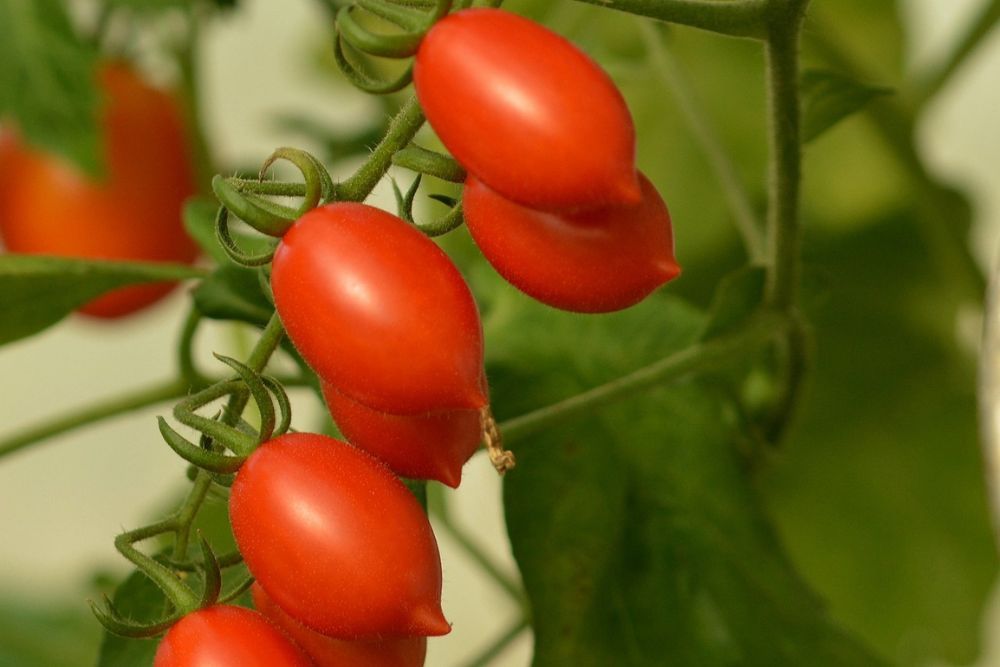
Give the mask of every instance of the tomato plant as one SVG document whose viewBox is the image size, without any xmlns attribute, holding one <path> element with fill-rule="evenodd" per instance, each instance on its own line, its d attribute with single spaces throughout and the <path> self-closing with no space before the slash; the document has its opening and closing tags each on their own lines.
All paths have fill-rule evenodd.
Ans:
<svg viewBox="0 0 1000 667">
<path fill-rule="evenodd" d="M 339 202 L 313 210 L 297 221 L 282 239 L 273 260 L 272 283 L 276 307 L 291 340 L 320 377 L 358 401 L 379 410 L 400 414 L 452 409 L 479 409 L 487 403 L 483 380 L 483 342 L 477 307 L 461 275 L 444 253 L 431 240 L 397 217 L 368 205 Z"/>
<path fill-rule="evenodd" d="M 317 434 L 288 434 L 265 443 L 246 462 L 237 475 L 230 497 L 230 515 L 236 541 L 251 573 L 277 605 L 301 623 L 323 634 L 345 638 L 393 635 L 413 636 L 446 634 L 451 628 L 440 611 L 441 567 L 436 541 L 424 512 L 413 496 L 382 463 L 348 444 Z"/>
<path fill-rule="evenodd" d="M 16 137 L 9 135 L 0 140 L 0 169 L 6 176 L 0 192 L 0 236 L 9 252 L 92 258 L 191 263 L 197 255 L 196 244 L 186 235 L 181 222 L 181 206 L 196 189 L 185 126 L 176 100 L 171 95 L 144 82 L 133 68 L 122 62 L 110 62 L 99 68 L 98 81 L 106 99 L 100 122 L 106 174 L 96 179 L 60 158 L 23 145 Z M 126 287 L 108 293 L 81 307 L 81 313 L 111 319 L 134 312 L 162 298 L 173 286 L 161 283 Z"/>
<path fill-rule="evenodd" d="M 292 638 L 313 661 L 317 667 L 342 667 L 355 665 L 361 667 L 421 667 L 424 663 L 427 641 L 426 637 L 390 637 L 366 640 L 346 640 L 325 636 L 309 629 L 291 617 L 272 601 L 260 585 L 254 584 L 251 589 L 255 608 Z"/>
<path fill-rule="evenodd" d="M 457 12 L 438 22 L 426 35 L 415 58 L 414 87 L 429 122 L 450 152 L 470 172 L 509 199 L 535 208 L 564 210 L 636 201 L 640 197 L 634 162 L 635 140 L 633 122 L 621 94 L 601 68 L 564 38 L 531 21 L 510 12 L 491 9 L 474 9 Z"/>
<path fill-rule="evenodd" d="M 680 273 L 673 251 L 673 235 L 668 209 L 654 187 L 645 176 L 640 176 L 642 198 L 638 203 L 565 214 L 537 211 L 515 203 L 499 195 L 474 176 L 469 176 L 463 191 L 463 202 L 466 224 L 480 250 L 502 276 L 529 295 L 548 305 L 575 312 L 608 312 L 631 306 Z"/>
<path fill-rule="evenodd" d="M 481 417 L 477 410 L 453 410 L 411 415 L 395 415 L 372 409 L 352 399 L 328 383 L 324 383 L 322 389 L 324 399 L 337 426 L 350 443 L 372 454 L 383 461 L 399 475 L 415 479 L 434 479 L 454 488 L 460 484 L 462 467 L 478 448 L 481 438 Z"/>
<path fill-rule="evenodd" d="M 310 667 L 311 662 L 292 641 L 260 614 L 246 608 L 224 605 L 215 605 L 187 615 L 173 626 L 162 639 L 156 652 L 154 667 L 205 667 L 209 665 L 253 667 Z"/>
</svg>

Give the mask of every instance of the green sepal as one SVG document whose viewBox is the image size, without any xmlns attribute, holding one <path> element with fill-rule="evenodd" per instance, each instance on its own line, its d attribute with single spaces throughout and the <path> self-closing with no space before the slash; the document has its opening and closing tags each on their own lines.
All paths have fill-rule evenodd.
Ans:
<svg viewBox="0 0 1000 667">
<path fill-rule="evenodd" d="M 396 92 L 406 87 L 412 80 L 412 63 L 396 79 L 387 79 L 376 76 L 362 70 L 349 61 L 344 51 L 343 40 L 339 31 L 334 39 L 333 52 L 334 58 L 338 67 L 352 85 L 365 92 L 375 95 L 384 95 Z"/>
<path fill-rule="evenodd" d="M 247 456 L 229 456 L 203 449 L 195 445 L 176 432 L 162 417 L 158 417 L 158 424 L 161 435 L 174 452 L 190 463 L 200 468 L 214 473 L 223 474 L 235 473 L 246 460 Z"/>
<path fill-rule="evenodd" d="M 164 632 L 183 617 L 184 613 L 175 613 L 159 621 L 145 624 L 137 623 L 124 618 L 118 613 L 109 597 L 104 595 L 104 607 L 91 600 L 87 600 L 92 612 L 100 624 L 110 633 L 127 638 L 138 639 L 154 637 Z"/>
<path fill-rule="evenodd" d="M 255 198 L 252 194 L 243 192 L 219 174 L 212 178 L 212 190 L 223 206 L 256 230 L 268 236 L 281 237 L 298 216 L 294 210 L 278 206 L 259 198 Z"/>
</svg>

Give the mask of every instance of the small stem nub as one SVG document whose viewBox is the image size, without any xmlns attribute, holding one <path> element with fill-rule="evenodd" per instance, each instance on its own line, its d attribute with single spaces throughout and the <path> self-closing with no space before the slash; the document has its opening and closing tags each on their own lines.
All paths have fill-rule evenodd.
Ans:
<svg viewBox="0 0 1000 667">
<path fill-rule="evenodd" d="M 481 409 L 480 415 L 484 440 L 491 463 L 501 476 L 516 466 L 516 461 L 514 453 L 503 448 L 502 437 L 489 405 Z"/>
</svg>

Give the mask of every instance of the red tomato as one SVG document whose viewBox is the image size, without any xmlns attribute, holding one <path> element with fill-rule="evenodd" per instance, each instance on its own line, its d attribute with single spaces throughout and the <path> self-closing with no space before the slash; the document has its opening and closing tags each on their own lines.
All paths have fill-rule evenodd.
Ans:
<svg viewBox="0 0 1000 667">
<path fill-rule="evenodd" d="M 333 638 L 314 632 L 292 618 L 271 600 L 261 586 L 255 583 L 251 588 L 255 608 L 293 639 L 314 662 L 317 667 L 420 667 L 424 665 L 427 641 L 425 637 L 391 637 L 369 640 L 346 640 Z"/>
<path fill-rule="evenodd" d="M 292 342 L 321 378 L 365 405 L 397 415 L 451 409 L 479 409 L 487 403 L 483 377 L 483 340 L 477 307 L 463 278 L 444 252 L 421 232 L 394 215 L 361 203 L 336 203 L 309 211 L 292 226 L 280 243 L 273 260 L 272 284 L 277 310 Z"/>
<path fill-rule="evenodd" d="M 458 410 L 410 415 L 394 415 L 376 410 L 354 400 L 327 383 L 323 383 L 323 394 L 332 416 L 345 438 L 353 445 L 370 453 L 385 463 L 398 475 L 416 479 L 435 479 L 455 489 L 460 483 L 462 467 L 480 446 L 482 431 L 479 412 L 475 410 Z"/>
<path fill-rule="evenodd" d="M 107 100 L 101 118 L 106 175 L 99 183 L 57 157 L 26 148 L 8 136 L 0 153 L 0 172 L 6 183 L 0 192 L 0 233 L 9 252 L 58 255 L 74 257 L 190 263 L 197 255 L 196 245 L 185 233 L 181 220 L 182 202 L 196 191 L 181 111 L 171 96 L 146 84 L 124 63 L 111 63 L 100 68 L 98 80 Z M 88 315 L 107 318 L 125 315 L 156 301 L 172 289 L 172 285 L 160 283 L 123 288 L 105 294 L 80 309 Z"/>
<path fill-rule="evenodd" d="M 542 210 L 565 210 L 636 201 L 640 195 L 634 162 L 635 148 L 634 125 L 622 96 L 610 78 L 594 61 L 564 38 L 527 19 L 502 10 L 481 8 L 459 11 L 444 18 L 430 30 L 419 47 L 414 66 L 414 87 L 427 119 L 445 146 L 465 168 L 509 199 Z"/>
<path fill-rule="evenodd" d="M 646 177 L 641 175 L 642 199 L 638 204 L 591 210 L 570 215 L 549 213 L 530 209 L 505 199 L 471 175 L 466 181 L 462 203 L 467 227 L 484 255 L 504 278 L 528 295 L 551 306 L 575 312 L 609 312 L 633 305 L 664 283 L 680 274 L 680 269 L 674 257 L 670 217 L 663 200 Z"/>
<path fill-rule="evenodd" d="M 258 613 L 248 609 L 233 606 L 217 605 L 191 613 L 172 626 L 159 644 L 154 661 L 154 667 L 206 667 L 211 666 L 268 667 L 310 667 L 313 663 L 279 630 Z"/>
<path fill-rule="evenodd" d="M 301 623 L 326 635 L 344 638 L 443 635 L 451 630 L 440 609 L 442 578 L 438 548 L 429 521 L 416 499 L 388 468 L 369 455 L 345 443 L 323 435 L 296 433 L 277 437 L 258 448 L 238 472 L 230 496 L 230 515 L 234 536 L 250 572 L 276 604 Z"/>
</svg>

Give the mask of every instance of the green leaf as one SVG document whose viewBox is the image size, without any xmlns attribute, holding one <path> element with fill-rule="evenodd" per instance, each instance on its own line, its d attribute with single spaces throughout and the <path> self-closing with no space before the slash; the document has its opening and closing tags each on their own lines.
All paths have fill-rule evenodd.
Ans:
<svg viewBox="0 0 1000 667">
<path fill-rule="evenodd" d="M 110 261 L 27 255 L 8 254 L 0 256 L 0 345 L 34 334 L 57 322 L 78 307 L 111 289 L 136 284 L 180 280 L 203 276 L 204 272 L 198 268 L 175 264 Z"/>
<path fill-rule="evenodd" d="M 918 211 L 901 209 L 895 215 L 874 220 L 848 234 L 816 238 L 809 248 L 809 259 L 833 276 L 828 297 L 809 314 L 816 341 L 813 366 L 799 420 L 792 428 L 782 456 L 762 482 L 780 529 L 803 572 L 829 601 L 832 614 L 902 665 L 969 664 L 980 652 L 983 610 L 996 579 L 998 560 L 993 538 L 977 431 L 974 362 L 958 343 L 955 328 L 960 308 L 969 307 L 961 289 L 935 268 L 936 249 L 927 249 L 916 232 Z M 960 216 L 946 221 L 962 225 Z"/>
<path fill-rule="evenodd" d="M 842 74 L 829 70 L 811 69 L 803 72 L 801 78 L 802 106 L 802 127 L 803 141 L 807 143 L 815 139 L 846 117 L 860 110 L 876 97 L 893 93 L 892 88 L 862 84 Z"/>
<path fill-rule="evenodd" d="M 738 270 L 722 279 L 717 288 L 700 339 L 706 340 L 736 329 L 757 311 L 763 300 L 766 272 L 764 268 L 759 266 L 749 266 Z"/>
<path fill-rule="evenodd" d="M 100 637 L 100 627 L 89 613 L 82 599 L 76 600 L 74 604 L 41 604 L 36 600 L 12 598 L 8 595 L 0 600 L 0 667 L 91 667 Z"/>
<path fill-rule="evenodd" d="M 153 622 L 162 619 L 166 614 L 166 602 L 162 593 L 153 582 L 137 569 L 131 573 L 116 590 L 112 598 L 113 602 L 120 613 L 125 617 L 139 623 Z M 158 642 L 158 639 L 129 639 L 104 632 L 96 667 L 148 667 L 152 665 Z"/>
<path fill-rule="evenodd" d="M 742 460 L 733 447 L 735 422 L 718 395 L 687 382 L 643 394 L 507 444 L 519 458 L 519 466 L 505 478 L 505 511 L 512 545 L 533 608 L 536 667 L 559 666 L 732 665 L 845 667 L 883 664 L 830 621 L 820 601 L 803 585 L 773 534 Z M 486 313 L 491 393 L 502 418 L 543 406 L 629 372 L 692 344 L 705 325 L 702 317 L 676 300 L 659 293 L 627 311 L 603 316 L 578 316 L 554 311 L 504 293 Z"/>
<path fill-rule="evenodd" d="M 184 205 L 183 212 L 183 223 L 186 231 L 204 253 L 210 257 L 218 264 L 230 263 L 230 260 L 216 239 L 215 230 L 215 219 L 218 208 L 217 202 L 206 197 L 195 197 L 187 200 Z"/>
<path fill-rule="evenodd" d="M 229 264 L 220 267 L 199 284 L 193 292 L 194 304 L 204 316 L 214 319 L 243 321 L 260 325 L 266 323 L 273 311 L 273 307 L 268 301 L 262 291 L 257 271 Z"/>
<path fill-rule="evenodd" d="M 31 144 L 63 156 L 93 174 L 99 173 L 102 160 L 96 111 L 100 100 L 94 81 L 96 51 L 77 35 L 66 11 L 65 3 L 58 0 L 0 0 L 0 117 L 11 116 L 25 140 Z"/>
</svg>

